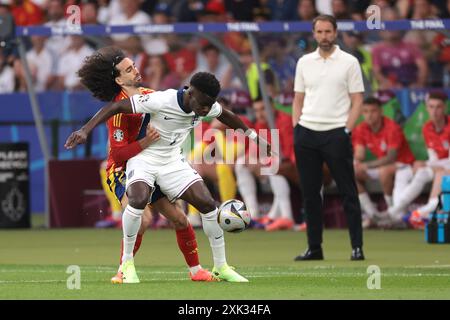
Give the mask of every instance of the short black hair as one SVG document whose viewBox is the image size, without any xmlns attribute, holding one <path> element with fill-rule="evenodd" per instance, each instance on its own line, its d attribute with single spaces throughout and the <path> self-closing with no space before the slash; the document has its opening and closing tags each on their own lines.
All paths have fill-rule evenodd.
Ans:
<svg viewBox="0 0 450 320">
<path fill-rule="evenodd" d="M 337 22 L 335 17 L 331 15 L 322 14 L 314 18 L 313 22 L 312 23 L 313 31 L 315 28 L 315 24 L 316 26 L 317 21 L 326 21 L 330 22 L 333 26 L 334 30 L 337 30 Z"/>
<path fill-rule="evenodd" d="M 372 96 L 368 96 L 370 97 L 365 98 L 363 102 L 363 104 L 376 105 L 379 107 L 380 107 L 382 106 L 382 102 L 377 98 Z"/>
<path fill-rule="evenodd" d="M 215 45 L 208 43 L 210 44 L 208 44 L 203 47 L 202 47 L 201 51 L 203 54 L 210 50 L 213 50 L 217 52 L 218 53 L 220 53 L 220 51 Z"/>
<path fill-rule="evenodd" d="M 220 84 L 216 77 L 212 74 L 207 72 L 198 72 L 193 75 L 190 81 L 190 85 L 194 87 L 204 94 L 214 99 L 216 99 L 220 92 L 221 88 Z"/>
<path fill-rule="evenodd" d="M 112 101 L 116 95 L 120 93 L 121 87 L 116 83 L 115 78 L 119 76 L 121 72 L 115 67 L 126 57 L 122 50 L 116 47 L 110 46 L 100 49 L 91 55 L 85 58 L 82 66 L 77 73 L 80 78 L 80 82 L 90 91 L 94 97 L 103 101 Z"/>
<path fill-rule="evenodd" d="M 440 100 L 445 103 L 446 102 L 448 98 L 447 94 L 443 91 L 437 90 L 433 90 L 435 91 L 430 91 L 427 96 L 427 100 L 430 99 L 436 99 Z"/>
</svg>

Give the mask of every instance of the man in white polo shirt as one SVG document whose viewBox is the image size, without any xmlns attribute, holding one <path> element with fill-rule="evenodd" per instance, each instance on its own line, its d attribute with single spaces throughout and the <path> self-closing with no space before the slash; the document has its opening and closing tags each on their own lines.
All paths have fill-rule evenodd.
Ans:
<svg viewBox="0 0 450 320">
<path fill-rule="evenodd" d="M 353 56 L 341 50 L 338 46 L 334 44 L 337 36 L 337 24 L 334 16 L 320 15 L 313 20 L 313 35 L 318 44 L 317 50 L 300 58 L 297 64 L 295 78 L 293 110 L 292 117 L 293 121 L 296 159 L 303 194 L 307 225 L 308 247 L 304 254 L 297 256 L 295 260 L 323 260 L 322 243 L 323 224 L 322 217 L 322 198 L 320 192 L 322 185 L 322 165 L 326 163 L 336 183 L 341 195 L 349 227 L 352 249 L 351 260 L 364 260 L 364 255 L 362 249 L 362 235 L 361 210 L 355 180 L 353 165 L 353 156 L 350 134 L 361 112 L 364 88 L 361 69 L 357 59 Z"/>
</svg>

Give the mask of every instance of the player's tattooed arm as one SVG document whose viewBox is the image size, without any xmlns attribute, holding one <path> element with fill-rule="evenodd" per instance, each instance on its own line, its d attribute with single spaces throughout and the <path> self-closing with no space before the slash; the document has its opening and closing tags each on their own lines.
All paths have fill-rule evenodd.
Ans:
<svg viewBox="0 0 450 320">
<path fill-rule="evenodd" d="M 229 127 L 233 129 L 242 129 L 247 137 L 255 141 L 258 145 L 263 146 L 267 149 L 267 153 L 269 156 L 272 152 L 270 143 L 264 139 L 257 135 L 256 131 L 250 128 L 235 114 L 231 111 L 224 108 L 222 108 L 222 113 L 217 119 Z"/>
<path fill-rule="evenodd" d="M 116 114 L 123 113 L 131 113 L 133 112 L 131 103 L 130 99 L 124 99 L 117 102 L 110 103 L 100 109 L 83 127 L 76 131 L 71 134 L 66 141 L 65 148 L 69 149 L 73 148 L 79 144 L 85 143 L 90 132 L 99 124 L 105 121 Z"/>
</svg>

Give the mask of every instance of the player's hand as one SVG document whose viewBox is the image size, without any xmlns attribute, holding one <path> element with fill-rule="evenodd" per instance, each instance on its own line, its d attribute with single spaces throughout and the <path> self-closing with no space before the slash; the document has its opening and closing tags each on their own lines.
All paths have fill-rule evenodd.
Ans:
<svg viewBox="0 0 450 320">
<path fill-rule="evenodd" d="M 78 145 L 78 144 L 82 144 L 86 142 L 87 138 L 87 133 L 82 129 L 81 129 L 74 132 L 68 137 L 64 146 L 67 149 L 71 149 Z"/>
<path fill-rule="evenodd" d="M 149 124 L 148 123 L 146 130 L 146 136 L 148 140 L 149 143 L 152 143 L 157 141 L 158 139 L 159 141 L 160 136 L 157 130 Z"/>
<path fill-rule="evenodd" d="M 354 162 L 355 171 L 360 170 L 358 171 L 362 171 L 364 172 L 368 170 L 367 164 L 363 162 L 357 161 Z"/>
</svg>

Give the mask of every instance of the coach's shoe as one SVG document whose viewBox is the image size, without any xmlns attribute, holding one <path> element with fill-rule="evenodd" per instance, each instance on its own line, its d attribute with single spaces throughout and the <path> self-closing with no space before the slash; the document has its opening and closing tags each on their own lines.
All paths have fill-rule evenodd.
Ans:
<svg viewBox="0 0 450 320">
<path fill-rule="evenodd" d="M 323 255 L 323 251 L 321 247 L 318 249 L 312 249 L 308 248 L 303 255 L 300 255 L 298 256 L 293 260 L 298 261 L 317 260 L 322 260 L 324 259 Z"/>
<path fill-rule="evenodd" d="M 242 276 L 235 271 L 234 272 L 234 267 L 231 267 L 226 264 L 219 269 L 218 270 L 215 266 L 212 270 L 213 276 L 220 280 L 221 280 L 229 282 L 250 282 L 246 278 Z"/>
<path fill-rule="evenodd" d="M 352 261 L 358 261 L 365 260 L 365 258 L 361 247 L 354 247 L 352 251 L 351 258 Z"/>
<path fill-rule="evenodd" d="M 213 274 L 206 269 L 200 269 L 199 272 L 198 270 L 194 276 L 191 272 L 189 274 L 192 281 L 198 281 L 209 282 L 213 282 L 218 281 L 213 275 Z"/>
<path fill-rule="evenodd" d="M 140 282 L 135 269 L 134 262 L 133 260 L 128 260 L 122 263 L 122 268 L 123 278 L 122 283 L 138 283 Z"/>
</svg>

